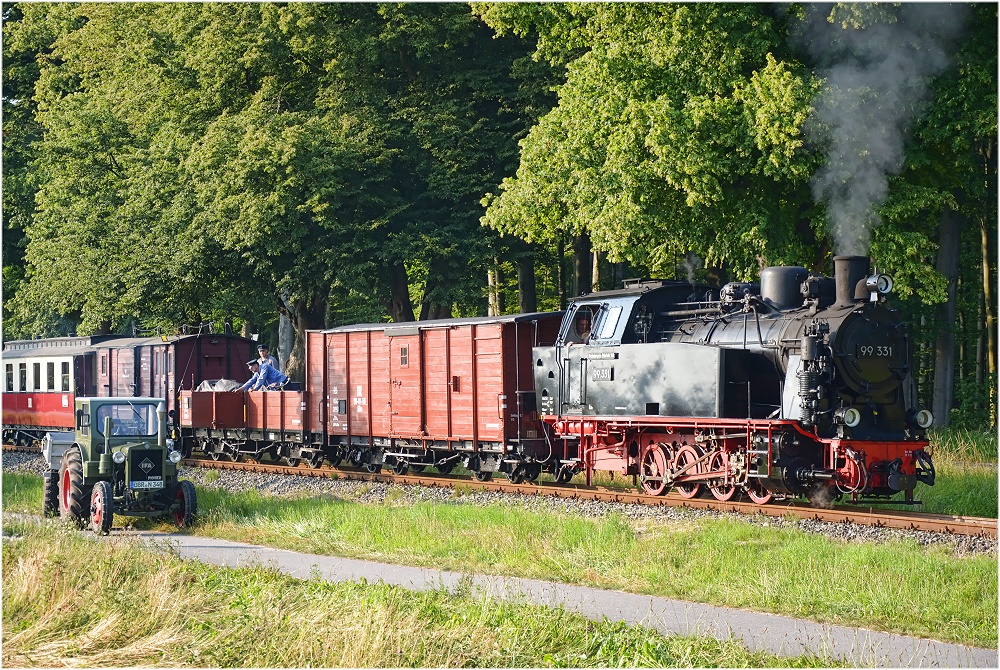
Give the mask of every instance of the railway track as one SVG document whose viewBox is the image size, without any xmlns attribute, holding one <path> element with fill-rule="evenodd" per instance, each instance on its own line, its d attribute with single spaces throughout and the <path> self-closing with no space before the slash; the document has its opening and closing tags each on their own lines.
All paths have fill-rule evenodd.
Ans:
<svg viewBox="0 0 1000 670">
<path fill-rule="evenodd" d="M 633 491 L 591 486 L 546 482 L 515 484 L 508 481 L 480 482 L 471 477 L 456 475 L 434 475 L 378 473 L 326 466 L 316 469 L 303 466 L 292 466 L 251 462 L 216 461 L 208 459 L 185 459 L 180 463 L 188 466 L 324 478 L 333 478 L 413 485 L 436 488 L 452 488 L 459 486 L 471 490 L 512 492 L 527 495 L 539 495 L 575 499 L 711 510 L 741 514 L 760 514 L 777 517 L 789 515 L 799 518 L 834 523 L 848 523 L 885 528 L 934 532 L 973 536 L 998 537 L 998 519 L 880 509 L 871 507 L 837 505 L 832 508 L 818 508 L 799 501 L 774 501 L 766 505 L 737 501 L 722 502 L 706 498 L 687 499 L 675 494 L 652 496 Z M 3 451 L 39 452 L 34 448 L 3 445 Z"/>
</svg>

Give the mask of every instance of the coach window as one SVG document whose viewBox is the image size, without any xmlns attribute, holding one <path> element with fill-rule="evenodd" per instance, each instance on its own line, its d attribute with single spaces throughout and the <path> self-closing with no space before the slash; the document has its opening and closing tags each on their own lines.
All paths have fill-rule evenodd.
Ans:
<svg viewBox="0 0 1000 670">
<path fill-rule="evenodd" d="M 6 392 L 14 392 L 14 379 L 13 364 L 6 364 Z"/>
<path fill-rule="evenodd" d="M 61 390 L 64 392 L 70 392 L 70 366 L 69 362 L 61 362 Z"/>
<path fill-rule="evenodd" d="M 48 362 L 46 365 L 47 379 L 47 383 L 46 390 L 51 391 L 55 391 L 55 366 L 54 362 Z"/>
<path fill-rule="evenodd" d="M 27 392 L 27 368 L 25 363 L 19 363 L 19 386 L 20 392 Z"/>
<path fill-rule="evenodd" d="M 40 363 L 33 363 L 32 369 L 33 375 L 33 382 L 32 386 L 34 391 L 41 391 L 41 368 Z"/>
<path fill-rule="evenodd" d="M 101 360 L 101 374 L 106 376 L 107 372 L 107 355 L 102 353 Z"/>
</svg>

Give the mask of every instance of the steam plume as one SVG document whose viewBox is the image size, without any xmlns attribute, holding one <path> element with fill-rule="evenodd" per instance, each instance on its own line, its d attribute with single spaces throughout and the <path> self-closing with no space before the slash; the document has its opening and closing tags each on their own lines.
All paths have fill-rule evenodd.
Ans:
<svg viewBox="0 0 1000 670">
<path fill-rule="evenodd" d="M 816 113 L 808 131 L 811 139 L 827 147 L 826 162 L 814 177 L 812 187 L 815 200 L 827 202 L 827 214 L 838 255 L 867 255 L 872 229 L 880 223 L 877 211 L 888 191 L 888 176 L 902 170 L 906 124 L 919 113 L 929 94 L 929 79 L 943 72 L 949 64 L 948 50 L 963 27 L 965 11 L 961 5 L 925 4 L 919 3 L 894 6 L 875 5 L 895 12 L 896 22 L 875 23 L 865 28 L 845 27 L 827 20 L 831 6 L 809 6 L 798 39 L 817 61 L 819 75 L 826 80 L 826 87 L 814 102 Z M 856 5 L 863 11 L 873 5 Z"/>
</svg>

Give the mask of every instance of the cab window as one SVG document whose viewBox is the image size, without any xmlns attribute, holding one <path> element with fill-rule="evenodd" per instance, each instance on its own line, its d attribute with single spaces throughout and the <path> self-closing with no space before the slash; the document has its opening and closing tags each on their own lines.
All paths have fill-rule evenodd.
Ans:
<svg viewBox="0 0 1000 670">
<path fill-rule="evenodd" d="M 98 408 L 96 413 L 97 423 L 96 430 L 100 435 L 104 435 L 105 420 L 109 416 L 112 420 L 112 436 L 150 437 L 157 434 L 157 419 L 154 405 L 104 405 Z"/>
</svg>

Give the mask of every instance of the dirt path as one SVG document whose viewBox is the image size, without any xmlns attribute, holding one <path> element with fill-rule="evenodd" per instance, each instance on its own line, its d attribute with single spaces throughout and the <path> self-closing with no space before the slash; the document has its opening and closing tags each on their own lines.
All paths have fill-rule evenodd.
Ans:
<svg viewBox="0 0 1000 670">
<path fill-rule="evenodd" d="M 322 579 L 337 582 L 363 579 L 415 590 L 445 589 L 452 591 L 471 584 L 473 591 L 481 595 L 556 607 L 561 606 L 595 620 L 606 619 L 650 627 L 666 634 L 711 635 L 719 639 L 737 638 L 750 649 L 788 656 L 819 654 L 842 659 L 857 667 L 998 667 L 998 651 L 856 628 L 824 624 L 777 615 L 725 608 L 643 595 L 529 579 L 465 574 L 458 572 L 384 564 L 377 562 L 300 553 L 197 536 L 140 532 L 133 533 L 160 547 L 171 546 L 181 557 L 229 567 L 268 566 L 297 578 L 307 579 L 319 575 Z"/>
</svg>

